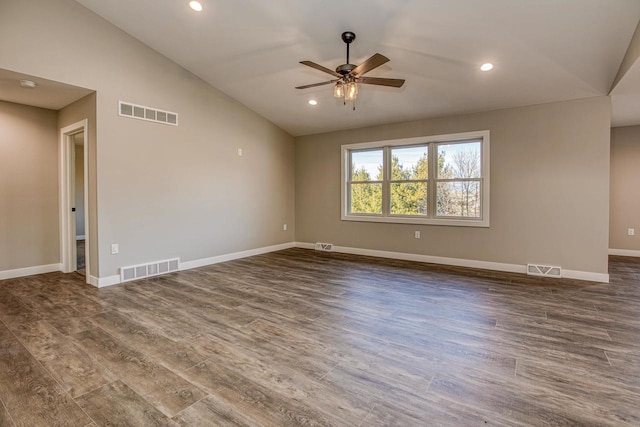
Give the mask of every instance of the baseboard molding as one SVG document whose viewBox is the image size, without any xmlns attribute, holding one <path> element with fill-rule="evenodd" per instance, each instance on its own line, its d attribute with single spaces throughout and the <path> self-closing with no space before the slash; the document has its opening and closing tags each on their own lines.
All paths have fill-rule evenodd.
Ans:
<svg viewBox="0 0 640 427">
<path fill-rule="evenodd" d="M 608 255 L 624 256 L 635 257 L 640 257 L 640 250 L 615 249 L 609 249 L 608 253 L 610 254 Z"/>
<path fill-rule="evenodd" d="M 179 270 L 186 270 L 224 262 L 249 257 L 296 247 L 295 241 L 282 244 L 276 245 L 243 251 L 213 257 L 201 259 L 180 263 Z"/>
<path fill-rule="evenodd" d="M 347 247 L 337 246 L 333 245 L 333 252 L 403 260 L 473 268 L 524 274 L 528 273 L 526 265 L 502 263 L 434 256 L 399 252 L 395 252 Z M 609 283 L 609 274 L 569 270 L 562 269 L 563 278 L 600 282 L 605 283 Z M 303 242 L 296 242 L 296 247 L 308 249 L 314 249 L 316 244 Z"/>
<path fill-rule="evenodd" d="M 62 265 L 59 263 L 53 264 L 30 267 L 8 270 L 0 271 L 0 280 L 10 279 L 15 278 L 53 272 L 58 271 L 62 271 Z"/>
<path fill-rule="evenodd" d="M 83 235 L 77 235 L 76 238 L 76 240 L 85 240 L 85 237 L 87 236 Z"/>
<path fill-rule="evenodd" d="M 568 270 L 562 269 L 562 278 L 572 279 L 579 280 L 596 282 L 605 283 L 609 283 L 609 274 L 601 273 L 589 272 L 572 270 Z"/>
<path fill-rule="evenodd" d="M 248 257 L 291 248 L 297 245 L 293 242 L 289 242 L 287 243 L 259 248 L 201 259 L 179 263 L 179 270 L 182 271 L 224 262 Z M 120 275 L 116 275 L 99 278 L 90 277 L 90 282 L 92 285 L 100 288 L 120 284 L 121 282 Z"/>
</svg>

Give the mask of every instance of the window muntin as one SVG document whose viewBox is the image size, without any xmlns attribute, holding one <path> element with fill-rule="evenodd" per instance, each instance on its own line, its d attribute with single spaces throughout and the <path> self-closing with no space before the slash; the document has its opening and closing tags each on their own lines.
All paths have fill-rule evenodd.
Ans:
<svg viewBox="0 0 640 427">
<path fill-rule="evenodd" d="M 489 131 L 479 131 L 460 134 L 346 145 L 342 146 L 343 159 L 342 180 L 342 220 L 489 227 Z"/>
</svg>

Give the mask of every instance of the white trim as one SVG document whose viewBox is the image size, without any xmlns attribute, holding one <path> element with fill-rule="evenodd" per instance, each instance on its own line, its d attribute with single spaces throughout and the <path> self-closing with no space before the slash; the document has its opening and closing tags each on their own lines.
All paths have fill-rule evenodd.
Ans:
<svg viewBox="0 0 640 427">
<path fill-rule="evenodd" d="M 76 240 L 85 240 L 85 235 L 76 235 Z"/>
<path fill-rule="evenodd" d="M 507 272 L 524 274 L 528 273 L 526 265 L 513 264 L 453 258 L 407 253 L 376 250 L 338 246 L 334 245 L 332 251 L 342 253 L 404 260 L 438 264 L 473 268 Z M 569 270 L 562 269 L 562 277 L 566 278 L 607 283 L 609 282 L 609 274 Z M 300 242 L 296 242 L 296 247 L 308 249 L 314 249 L 315 245 L 311 243 Z"/>
<path fill-rule="evenodd" d="M 99 287 L 99 280 L 97 277 L 93 276 L 87 276 L 88 278 L 88 284 L 89 284 L 95 287 Z"/>
<path fill-rule="evenodd" d="M 604 283 L 609 283 L 609 274 L 602 273 L 588 272 L 582 271 L 568 270 L 562 269 L 562 278 L 581 280 L 588 281 Z"/>
<path fill-rule="evenodd" d="M 85 229 L 90 230 L 89 207 L 89 149 L 88 140 L 89 124 L 87 118 L 73 124 L 66 126 L 60 130 L 59 153 L 59 199 L 60 235 L 61 271 L 66 273 L 73 272 L 77 268 L 75 255 L 76 249 L 75 241 L 71 241 L 75 235 L 74 222 L 74 216 L 71 212 L 71 207 L 75 204 L 75 200 L 71 200 L 73 179 L 70 172 L 71 160 L 75 146 L 70 137 L 83 131 L 84 165 L 84 205 Z M 90 283 L 91 271 L 89 251 L 90 251 L 89 233 L 85 235 L 85 260 L 86 282 Z"/>
<path fill-rule="evenodd" d="M 224 262 L 249 257 L 296 247 L 296 242 L 288 242 L 288 243 L 253 249 L 244 251 L 221 255 L 213 257 L 201 259 L 180 263 L 179 270 L 181 271 Z"/>
<path fill-rule="evenodd" d="M 210 265 L 233 260 L 249 257 L 296 247 L 296 242 L 289 242 L 287 243 L 237 252 L 217 256 L 179 263 L 179 271 L 187 270 Z M 100 288 L 115 285 L 122 283 L 120 275 L 116 275 L 99 278 L 90 277 L 89 282 L 92 285 Z"/>
<path fill-rule="evenodd" d="M 640 250 L 615 249 L 609 249 L 608 254 L 611 255 L 623 256 L 636 257 L 640 257 Z"/>
<path fill-rule="evenodd" d="M 116 285 L 121 283 L 120 276 L 121 275 L 116 275 L 112 276 L 109 276 L 105 277 L 97 278 L 97 287 L 99 288 Z"/>
<path fill-rule="evenodd" d="M 403 223 L 425 225 L 476 227 L 490 227 L 490 130 L 485 130 L 478 131 L 438 135 L 430 135 L 418 137 L 347 144 L 341 145 L 341 220 L 346 221 L 377 222 L 382 223 Z M 385 216 L 377 215 L 355 214 L 347 212 L 349 208 L 348 193 L 346 189 L 348 179 L 346 175 L 349 169 L 349 152 L 355 150 L 401 146 L 407 146 L 419 144 L 429 144 L 430 159 L 434 158 L 431 144 L 461 142 L 475 139 L 482 140 L 482 154 L 481 203 L 482 215 L 480 219 L 468 218 L 428 217 Z M 388 172 L 385 172 L 385 177 L 383 181 L 383 212 L 386 212 L 384 206 L 389 201 L 385 199 L 385 186 L 388 181 Z M 429 179 L 435 182 L 431 166 L 432 160 L 429 160 Z M 431 196 L 429 203 L 434 204 Z M 385 153 L 384 165 L 387 162 Z"/>
<path fill-rule="evenodd" d="M 8 270 L 0 271 L 0 280 L 10 279 L 15 278 L 54 272 L 58 271 L 62 271 L 62 266 L 59 262 L 55 264 L 44 265 Z"/>
</svg>

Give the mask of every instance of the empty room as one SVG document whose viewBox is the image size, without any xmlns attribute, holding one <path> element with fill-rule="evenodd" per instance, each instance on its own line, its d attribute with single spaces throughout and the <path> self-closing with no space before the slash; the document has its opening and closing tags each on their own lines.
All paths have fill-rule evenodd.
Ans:
<svg viewBox="0 0 640 427">
<path fill-rule="evenodd" d="M 0 426 L 639 426 L 640 417 L 640 2 L 636 0 L 274 1 L 243 0 L 0 0 Z"/>
</svg>

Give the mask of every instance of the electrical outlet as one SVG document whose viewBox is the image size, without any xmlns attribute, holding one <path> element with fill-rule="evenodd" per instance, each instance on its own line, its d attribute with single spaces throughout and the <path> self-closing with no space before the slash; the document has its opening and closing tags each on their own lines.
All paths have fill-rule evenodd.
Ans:
<svg viewBox="0 0 640 427">
<path fill-rule="evenodd" d="M 633 228 L 628 228 L 627 233 L 628 231 L 628 236 L 634 236 L 635 234 L 635 229 Z"/>
<path fill-rule="evenodd" d="M 419 231 L 415 231 L 414 234 L 415 239 L 420 239 L 421 237 L 421 232 Z"/>
<path fill-rule="evenodd" d="M 112 244 L 111 247 L 111 254 L 114 255 L 119 253 L 119 245 L 117 244 Z"/>
<path fill-rule="evenodd" d="M 287 231 L 288 230 L 288 226 L 287 224 L 283 224 L 283 231 Z"/>
<path fill-rule="evenodd" d="M 243 150 L 240 148 L 238 148 L 237 153 L 238 156 L 242 156 L 243 154 Z"/>
</svg>

